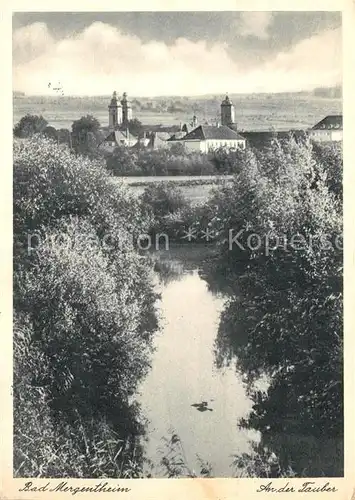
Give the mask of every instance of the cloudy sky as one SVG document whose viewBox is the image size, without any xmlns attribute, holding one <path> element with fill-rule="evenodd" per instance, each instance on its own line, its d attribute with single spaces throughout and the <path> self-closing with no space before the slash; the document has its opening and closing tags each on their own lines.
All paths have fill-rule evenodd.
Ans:
<svg viewBox="0 0 355 500">
<path fill-rule="evenodd" d="M 116 90 L 120 93 L 126 90 L 132 96 L 177 95 L 199 95 L 211 93 L 270 92 L 307 90 L 320 86 L 329 86 L 341 83 L 341 14 L 334 12 L 175 12 L 53 13 L 16 13 L 13 17 L 13 88 L 30 94 L 53 94 L 53 86 L 61 86 L 66 95 L 104 95 Z"/>
</svg>

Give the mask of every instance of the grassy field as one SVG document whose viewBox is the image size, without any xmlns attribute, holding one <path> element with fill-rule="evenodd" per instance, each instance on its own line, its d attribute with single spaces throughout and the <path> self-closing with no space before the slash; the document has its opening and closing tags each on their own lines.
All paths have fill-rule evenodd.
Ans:
<svg viewBox="0 0 355 500">
<path fill-rule="evenodd" d="M 210 176 L 210 180 L 203 177 L 194 176 L 193 179 L 174 177 L 167 176 L 162 178 L 154 177 L 147 178 L 117 177 L 112 178 L 113 182 L 123 183 L 128 184 L 130 189 L 136 196 L 140 196 L 144 192 L 145 188 L 152 183 L 161 182 L 174 182 L 185 196 L 194 204 L 198 204 L 206 201 L 215 187 L 220 184 L 216 176 Z M 226 176 L 224 182 L 229 182 L 232 176 Z"/>
<path fill-rule="evenodd" d="M 327 115 L 340 113 L 342 108 L 342 100 L 337 98 L 325 98 L 313 96 L 283 95 L 271 94 L 238 95 L 233 100 L 235 106 L 236 120 L 240 130 L 287 130 L 293 128 L 308 128 Z M 16 124 L 21 117 L 28 113 L 33 114 L 42 114 L 49 124 L 57 128 L 70 128 L 73 121 L 87 114 L 92 114 L 99 120 L 102 126 L 108 126 L 108 111 L 109 97 L 88 98 L 52 97 L 31 97 L 13 98 L 13 120 Z M 133 115 L 145 124 L 169 126 L 190 121 L 193 114 L 196 114 L 201 124 L 206 120 L 211 122 L 219 118 L 219 99 L 189 98 L 185 105 L 185 110 L 176 113 L 134 110 Z"/>
</svg>

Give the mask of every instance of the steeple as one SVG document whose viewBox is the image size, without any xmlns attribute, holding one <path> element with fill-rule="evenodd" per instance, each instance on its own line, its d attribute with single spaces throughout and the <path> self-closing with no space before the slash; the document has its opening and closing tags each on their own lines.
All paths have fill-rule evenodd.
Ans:
<svg viewBox="0 0 355 500">
<path fill-rule="evenodd" d="M 127 93 L 125 92 L 124 91 L 123 96 L 121 101 L 122 109 L 122 124 L 123 126 L 127 126 L 130 120 L 132 120 L 133 115 L 132 114 L 132 109 L 131 104 L 127 98 Z"/>
<path fill-rule="evenodd" d="M 109 113 L 109 129 L 112 130 L 116 130 L 122 122 L 122 108 L 117 98 L 117 92 L 115 91 L 114 90 L 113 95 L 110 104 L 108 107 Z"/>
<path fill-rule="evenodd" d="M 234 106 L 227 93 L 226 96 L 224 100 L 222 101 L 221 106 L 221 122 L 222 124 L 231 128 L 235 128 L 236 127 L 235 120 L 235 113 Z"/>
</svg>

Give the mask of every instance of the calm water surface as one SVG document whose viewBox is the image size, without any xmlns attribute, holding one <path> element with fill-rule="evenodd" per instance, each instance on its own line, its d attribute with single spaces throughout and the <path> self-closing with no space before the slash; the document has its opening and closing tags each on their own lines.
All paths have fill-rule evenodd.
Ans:
<svg viewBox="0 0 355 500">
<path fill-rule="evenodd" d="M 224 477 L 233 476 L 233 454 L 241 453 L 250 449 L 249 439 L 258 439 L 258 433 L 236 428 L 238 419 L 246 415 L 251 408 L 251 402 L 246 395 L 243 385 L 234 367 L 216 369 L 214 357 L 214 344 L 218 328 L 220 316 L 225 300 L 222 296 L 213 295 L 209 290 L 207 284 L 198 274 L 199 264 L 198 260 L 193 261 L 186 250 L 172 254 L 168 252 L 161 253 L 160 260 L 167 263 L 174 272 L 158 286 L 161 293 L 160 308 L 161 328 L 155 340 L 156 350 L 153 357 L 152 369 L 141 387 L 140 397 L 143 413 L 148 419 L 146 455 L 154 463 L 153 476 L 163 475 L 164 471 L 158 466 L 161 458 L 159 451 L 163 443 L 162 438 L 171 436 L 172 432 L 177 433 L 181 440 L 188 466 L 198 472 L 199 466 L 197 455 L 211 464 L 215 476 Z M 190 405 L 206 401 L 211 411 L 201 412 Z"/>
</svg>

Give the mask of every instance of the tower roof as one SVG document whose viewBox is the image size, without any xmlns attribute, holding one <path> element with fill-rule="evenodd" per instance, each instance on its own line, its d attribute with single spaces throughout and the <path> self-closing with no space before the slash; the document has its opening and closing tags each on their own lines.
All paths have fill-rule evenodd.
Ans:
<svg viewBox="0 0 355 500">
<path fill-rule="evenodd" d="M 110 104 L 110 106 L 114 107 L 119 106 L 120 106 L 117 96 L 117 92 L 115 91 L 114 90 Z"/>
<path fill-rule="evenodd" d="M 127 93 L 125 92 L 124 91 L 121 101 L 121 103 L 126 102 L 128 103 L 129 101 L 127 97 Z"/>
<path fill-rule="evenodd" d="M 231 105 L 233 104 L 228 95 L 228 93 L 225 98 L 222 102 L 222 105 Z"/>
</svg>

